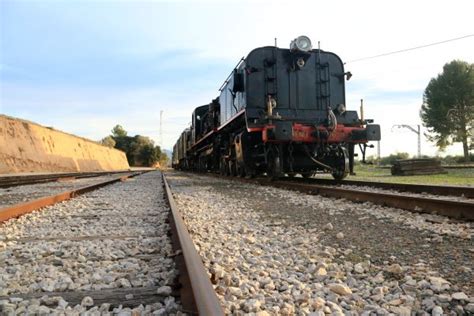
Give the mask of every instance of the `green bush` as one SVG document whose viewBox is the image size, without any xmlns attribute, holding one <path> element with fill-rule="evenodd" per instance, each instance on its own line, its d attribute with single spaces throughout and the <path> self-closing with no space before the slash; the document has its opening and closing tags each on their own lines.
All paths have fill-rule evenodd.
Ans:
<svg viewBox="0 0 474 316">
<path fill-rule="evenodd" d="M 448 155 L 448 156 L 440 158 L 442 162 L 442 164 L 449 165 L 460 164 L 465 163 L 474 162 L 474 156 L 472 155 L 469 156 L 467 162 L 466 159 L 465 160 L 464 156 L 458 155 L 454 156 Z"/>
<path fill-rule="evenodd" d="M 396 160 L 409 159 L 410 157 L 410 155 L 409 154 L 405 152 L 400 152 L 402 153 L 396 153 L 385 157 L 381 157 L 379 161 L 378 161 L 380 165 L 392 165 L 394 164 Z"/>
<path fill-rule="evenodd" d="M 163 160 L 166 155 L 159 146 L 155 146 L 153 141 L 148 137 L 140 135 L 128 136 L 124 128 L 117 124 L 112 130 L 112 135 L 103 139 L 110 139 L 115 142 L 115 148 L 119 149 L 125 152 L 128 161 L 130 166 L 154 166 L 159 161 Z"/>
</svg>

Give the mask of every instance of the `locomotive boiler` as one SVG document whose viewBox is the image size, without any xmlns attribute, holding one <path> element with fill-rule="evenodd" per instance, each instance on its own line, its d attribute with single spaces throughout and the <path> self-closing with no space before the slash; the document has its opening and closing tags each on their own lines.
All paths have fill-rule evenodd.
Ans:
<svg viewBox="0 0 474 316">
<path fill-rule="evenodd" d="M 360 144 L 365 153 L 368 141 L 380 140 L 380 125 L 369 124 L 370 120 L 362 120 L 355 111 L 346 109 L 345 82 L 352 74 L 345 72 L 343 62 L 336 54 L 319 49 L 313 49 L 310 39 L 302 35 L 291 42 L 289 50 L 271 46 L 257 48 L 241 59 L 219 90 L 221 94 L 210 103 L 196 108 L 193 113 L 191 127 L 183 133 L 176 143 L 173 153 L 173 166 L 178 169 L 219 172 L 225 175 L 253 176 L 264 173 L 273 178 L 298 174 L 308 178 L 317 172 L 331 173 L 335 179 L 343 179 L 353 170 L 354 146 Z"/>
</svg>

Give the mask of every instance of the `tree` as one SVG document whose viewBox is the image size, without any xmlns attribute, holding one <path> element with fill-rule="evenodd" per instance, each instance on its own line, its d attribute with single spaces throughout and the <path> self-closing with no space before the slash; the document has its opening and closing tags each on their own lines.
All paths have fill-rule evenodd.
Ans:
<svg viewBox="0 0 474 316">
<path fill-rule="evenodd" d="M 169 158 L 167 154 L 165 153 L 167 152 L 162 151 L 159 158 L 159 162 L 162 168 L 163 168 L 169 165 Z"/>
<path fill-rule="evenodd" d="M 112 136 L 108 136 L 99 141 L 101 144 L 108 147 L 113 148 L 115 147 L 116 143 L 113 137 Z"/>
<path fill-rule="evenodd" d="M 140 135 L 131 136 L 127 136 L 127 133 L 123 127 L 117 124 L 112 130 L 112 136 L 105 137 L 101 142 L 109 141 L 109 139 L 114 142 L 115 146 L 114 147 L 125 152 L 129 165 L 134 166 L 152 166 L 161 159 L 162 154 L 160 146 L 155 146 L 153 140 L 148 137 Z"/>
<path fill-rule="evenodd" d="M 131 154 L 129 155 L 132 156 L 132 160 L 135 165 L 147 166 L 151 166 L 155 162 L 153 158 L 154 153 L 153 150 L 154 146 L 154 142 L 148 137 L 140 135 L 137 135 L 132 138 L 127 154 Z"/>
<path fill-rule="evenodd" d="M 120 125 L 117 125 L 111 130 L 113 138 L 114 137 L 123 137 L 127 136 L 127 133 L 124 128 Z"/>
<path fill-rule="evenodd" d="M 161 150 L 159 146 L 155 146 L 148 144 L 147 144 L 140 149 L 139 158 L 144 166 L 151 166 L 155 165 L 155 163 L 159 161 L 161 154 Z"/>
<path fill-rule="evenodd" d="M 423 124 L 428 128 L 429 134 L 427 136 L 430 141 L 435 141 L 437 146 L 442 150 L 454 142 L 462 142 L 463 146 L 464 157 L 466 161 L 469 159 L 469 143 L 472 143 L 474 114 L 474 65 L 463 61 L 455 60 L 444 65 L 443 72 L 436 77 L 431 79 L 424 92 L 423 103 L 420 113 Z"/>
</svg>

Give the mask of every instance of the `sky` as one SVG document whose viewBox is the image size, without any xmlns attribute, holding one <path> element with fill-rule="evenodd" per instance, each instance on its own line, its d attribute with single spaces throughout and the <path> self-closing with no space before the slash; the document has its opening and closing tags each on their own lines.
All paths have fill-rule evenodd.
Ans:
<svg viewBox="0 0 474 316">
<path fill-rule="evenodd" d="M 351 62 L 357 59 L 474 34 L 472 15 L 474 4 L 473 0 L 461 1 L 363 1 L 156 1 L 94 0 L 84 1 L 0 0 L 0 113 L 25 119 L 94 140 L 107 136 L 116 124 L 122 125 L 130 135 L 147 135 L 164 148 L 171 149 L 182 130 L 190 124 L 192 110 L 218 96 L 218 89 L 240 59 L 254 48 L 273 44 L 276 36 L 279 47 L 288 47 L 291 40 L 300 35 L 308 35 L 316 45 L 319 40 L 322 49 L 336 53 L 347 63 L 345 68 L 354 75 L 346 86 L 346 107 L 357 111 L 363 98 L 365 117 L 374 119 L 382 127 L 381 156 L 397 152 L 416 154 L 417 136 L 407 129 L 392 128 L 395 124 L 420 125 L 419 111 L 423 100 L 423 92 L 430 80 L 441 72 L 444 64 L 457 58 L 474 64 L 474 36 L 443 44 L 383 57 Z M 463 154 L 459 143 L 442 153 L 422 136 L 422 154 Z M 160 114 L 162 110 L 162 135 L 160 139 Z M 369 154 L 377 154 L 375 148 Z"/>
</svg>

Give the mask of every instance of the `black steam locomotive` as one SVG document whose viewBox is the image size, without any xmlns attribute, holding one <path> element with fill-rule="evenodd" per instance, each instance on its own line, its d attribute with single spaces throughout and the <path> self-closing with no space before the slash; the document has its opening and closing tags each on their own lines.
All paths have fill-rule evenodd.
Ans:
<svg viewBox="0 0 474 316">
<path fill-rule="evenodd" d="M 263 47 L 255 49 L 239 62 L 219 90 L 221 95 L 208 104 L 197 107 L 192 114 L 192 125 L 182 133 L 174 147 L 172 164 L 175 169 L 219 172 L 224 175 L 253 176 L 264 173 L 275 179 L 286 174 L 291 177 L 298 173 L 308 178 L 317 172 L 329 172 L 336 179 L 344 179 L 353 168 L 354 148 L 358 143 L 364 154 L 369 140 L 380 140 L 380 125 L 369 124 L 372 120 L 361 120 L 356 111 L 346 111 L 345 94 L 345 80 L 350 78 L 351 74 L 345 71 L 341 60 L 336 54 L 313 48 L 309 37 L 301 36 L 291 42 L 290 49 L 283 49 L 276 47 Z"/>
</svg>

